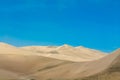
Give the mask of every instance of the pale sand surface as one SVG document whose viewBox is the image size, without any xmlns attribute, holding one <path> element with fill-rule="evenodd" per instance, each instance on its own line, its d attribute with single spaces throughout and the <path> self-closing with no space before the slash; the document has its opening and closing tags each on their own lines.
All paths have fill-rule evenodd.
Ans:
<svg viewBox="0 0 120 80">
<path fill-rule="evenodd" d="M 108 77 L 109 75 L 109 77 L 114 75 L 116 79 L 117 80 L 119 80 L 119 65 L 120 65 L 119 62 L 120 51 L 119 49 L 116 51 L 108 55 L 105 54 L 99 51 L 82 47 L 73 47 L 66 45 L 58 47 L 52 47 L 52 49 L 48 49 L 48 52 L 47 49 L 49 47 L 44 47 L 44 49 L 42 49 L 43 47 L 43 45 L 40 51 L 46 51 L 43 53 L 39 52 L 35 52 L 40 50 L 39 49 L 37 50 L 36 48 L 40 48 L 39 46 L 35 47 L 35 49 L 36 50 L 31 50 L 31 47 L 18 48 L 7 44 L 1 43 L 0 44 L 0 79 L 22 79 L 26 80 L 27 79 L 46 80 L 50 80 L 48 79 L 55 80 L 68 80 L 66 79 L 72 80 L 76 79 L 85 80 L 81 78 L 86 78 L 86 80 L 99 80 L 95 78 L 101 74 L 106 74 L 106 72 Z M 53 54 L 49 52 L 53 51 L 55 50 L 60 53 L 57 54 Z M 114 72 L 114 74 L 109 74 L 108 76 L 108 71 Z M 103 79 L 100 80 L 105 80 L 103 76 L 103 75 L 102 76 Z M 118 69 L 116 72 L 113 70 L 115 70 Z M 92 60 L 91 58 L 93 57 L 94 59 Z M 112 78 L 109 79 L 113 80 Z M 94 56 L 91 55 L 94 54 Z M 80 54 L 83 53 L 82 55 Z M 53 56 L 55 57 L 50 57 Z M 49 48 L 51 48 L 50 46 Z M 107 78 L 106 80 L 108 80 Z M 78 52 L 80 53 L 77 53 Z"/>
</svg>

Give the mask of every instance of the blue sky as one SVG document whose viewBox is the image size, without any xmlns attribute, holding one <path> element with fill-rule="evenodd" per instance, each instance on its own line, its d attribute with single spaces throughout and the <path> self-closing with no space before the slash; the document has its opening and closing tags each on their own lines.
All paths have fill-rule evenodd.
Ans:
<svg viewBox="0 0 120 80">
<path fill-rule="evenodd" d="M 17 46 L 34 45 L 57 45 L 68 44 L 73 46 L 77 46 L 81 45 L 87 47 L 96 49 L 101 50 L 106 52 L 110 52 L 120 47 L 120 1 L 118 0 L 0 0 L 0 41 L 9 43 L 10 44 Z"/>
</svg>

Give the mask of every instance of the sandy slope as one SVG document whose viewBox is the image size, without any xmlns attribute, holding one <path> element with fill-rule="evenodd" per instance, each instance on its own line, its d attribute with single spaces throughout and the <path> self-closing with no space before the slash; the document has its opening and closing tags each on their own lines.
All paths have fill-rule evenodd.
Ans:
<svg viewBox="0 0 120 80">
<path fill-rule="evenodd" d="M 108 56 L 104 59 L 102 60 L 104 60 L 108 59 L 109 61 L 110 62 L 111 62 L 109 66 L 107 66 L 107 68 L 99 73 L 96 74 L 85 78 L 79 79 L 82 80 L 120 80 L 120 49 L 119 49 L 112 54 Z M 106 65 L 105 63 L 104 65 Z"/>
<path fill-rule="evenodd" d="M 87 61 L 90 59 L 86 59 L 82 58 L 75 56 L 77 57 L 64 55 L 58 54 L 38 54 L 37 52 L 25 50 L 20 48 L 17 48 L 8 44 L 2 43 L 0 43 L 0 52 L 1 56 L 3 53 L 3 55 L 8 54 L 6 55 L 11 54 L 15 54 L 19 55 L 17 54 L 22 55 L 33 55 L 40 56 L 53 58 L 63 60 L 73 61 L 77 62 L 82 61 Z M 45 51 L 50 49 L 44 49 Z M 45 48 L 43 47 L 39 49 Z"/>
<path fill-rule="evenodd" d="M 101 80 L 109 80 L 110 75 L 114 75 L 114 78 L 111 79 L 112 80 L 115 78 L 118 78 L 115 80 L 119 80 L 119 77 L 120 73 L 119 75 L 120 64 L 117 64 L 120 62 L 119 59 L 120 54 L 120 50 L 118 50 L 113 53 L 99 60 L 88 62 L 80 63 L 76 63 L 66 62 L 61 64 L 55 65 L 50 66 L 46 68 L 40 69 L 35 68 L 36 70 L 37 71 L 38 69 L 38 72 L 35 73 L 31 76 L 34 76 L 34 78 L 44 80 L 52 79 L 53 80 L 60 80 L 58 79 L 63 80 L 69 79 L 72 80 L 76 79 L 85 80 L 98 80 L 96 77 L 95 79 L 93 75 L 95 75 L 103 72 L 104 73 L 106 74 L 107 73 L 106 72 L 110 74 L 107 74 L 106 78 L 109 78 L 107 79 L 106 79 L 102 76 L 103 79 L 98 79 Z M 115 70 L 117 71 L 113 74 L 112 74 L 107 71 L 109 71 L 113 73 L 114 71 Z M 84 78 L 87 77 L 86 79 L 82 79 L 80 78 Z M 92 78 L 88 76 L 93 76 L 93 78 Z"/>
<path fill-rule="evenodd" d="M 16 79 L 16 77 L 19 79 L 30 80 L 28 79 L 45 80 L 73 80 L 77 79 L 84 80 L 112 80 L 114 79 L 119 80 L 120 72 L 119 74 L 120 68 L 120 63 L 119 59 L 120 55 L 120 51 L 119 49 L 111 54 L 104 57 L 98 60 L 91 61 L 85 62 L 79 62 L 67 61 L 63 59 L 64 60 L 59 60 L 54 58 L 44 57 L 39 55 L 35 55 L 38 53 L 27 51 L 28 50 L 19 49 L 13 46 L 11 46 L 7 44 L 0 43 L 0 78 L 5 79 Z M 64 48 L 59 47 L 58 50 L 64 50 Z M 69 48 L 72 49 L 74 48 Z M 99 77 L 100 79 L 97 78 Z M 68 49 L 68 46 L 67 47 Z"/>
<path fill-rule="evenodd" d="M 57 51 L 62 54 L 68 55 L 71 56 L 76 56 L 74 57 L 78 56 L 85 59 L 91 60 L 95 60 L 100 58 L 106 55 L 105 53 L 101 52 L 94 51 L 94 50 L 83 47 L 73 47 L 68 45 L 64 45 L 59 47 L 58 47 Z"/>
<path fill-rule="evenodd" d="M 2 69 L 0 69 L 0 80 L 5 80 L 14 79 L 18 79 L 19 75 L 16 74 L 16 73 Z"/>
<path fill-rule="evenodd" d="M 97 50 L 96 50 L 83 47 L 84 46 L 79 46 L 75 48 L 79 51 L 77 52 L 79 52 L 83 54 L 85 54 L 89 56 L 91 56 L 91 58 L 97 58 L 95 59 L 100 58 L 108 54 L 105 53 Z"/>
<path fill-rule="evenodd" d="M 64 45 L 62 46 L 32 46 L 22 47 L 22 49 L 31 51 L 36 52 L 43 55 L 43 56 L 47 56 L 53 58 L 60 59 L 64 60 L 62 59 L 66 60 L 64 59 L 69 60 L 73 61 L 71 60 L 79 62 L 80 61 L 87 61 L 96 60 L 106 55 L 105 53 L 98 51 L 97 51 L 83 47 L 73 47 L 68 45 Z"/>
<path fill-rule="evenodd" d="M 54 59 L 51 59 L 39 56 L 40 55 L 35 55 L 35 53 L 27 51 L 22 50 L 10 45 L 4 43 L 0 43 L 0 80 L 2 77 L 2 79 L 6 78 L 5 79 L 9 78 L 12 79 L 17 77 L 15 76 L 18 75 L 22 75 L 26 73 L 30 73 L 28 72 L 35 66 L 40 63 L 40 65 L 44 65 L 43 66 L 48 63 L 50 62 L 54 62 Z M 5 74 L 5 75 L 3 74 L 4 72 Z M 15 75 L 13 74 L 17 74 Z"/>
</svg>

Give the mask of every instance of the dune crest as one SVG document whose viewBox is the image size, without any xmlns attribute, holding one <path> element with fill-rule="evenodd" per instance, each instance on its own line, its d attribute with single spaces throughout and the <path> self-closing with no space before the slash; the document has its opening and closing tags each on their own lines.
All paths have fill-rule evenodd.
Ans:
<svg viewBox="0 0 120 80">
<path fill-rule="evenodd" d="M 45 56 L 49 55 L 50 57 L 55 56 L 57 57 L 57 55 L 60 56 L 64 56 L 73 57 L 77 59 L 79 58 L 84 61 L 86 60 L 87 61 L 96 60 L 103 57 L 107 55 L 108 54 L 95 50 L 97 51 L 94 50 L 82 47 L 75 47 L 65 44 L 61 46 L 30 46 L 22 47 L 22 49 L 30 51 L 36 52 L 40 54 L 44 54 L 44 56 Z"/>
<path fill-rule="evenodd" d="M 77 79 L 80 80 L 114 80 L 114 78 L 117 80 L 119 80 L 119 76 L 120 70 L 119 72 L 120 67 L 117 67 L 120 66 L 120 64 L 118 64 L 119 61 L 120 63 L 120 57 L 119 59 L 120 54 L 120 50 L 118 50 L 114 52 L 113 53 L 98 60 L 87 62 L 73 62 L 75 63 L 71 62 L 73 63 L 69 62 L 63 62 L 59 64 L 57 64 L 50 66 L 49 64 L 49 67 L 45 67 L 41 69 L 38 69 L 38 71 L 37 71 L 33 74 L 30 75 L 34 76 L 35 79 L 39 79 L 41 78 L 43 80 L 51 79 L 54 80 L 60 79 L 61 80 L 68 80 L 66 79 L 70 80 L 68 79 L 73 80 Z M 110 73 L 111 71 L 112 72 L 112 76 L 113 75 L 116 75 L 111 77 L 114 77 L 112 78 L 110 78 Z M 104 77 L 103 75 L 106 75 L 106 71 L 109 71 L 109 72 L 107 72 L 107 76 Z M 115 69 L 116 71 L 115 73 L 115 74 L 113 72 L 114 72 Z M 116 66 L 118 70 L 118 72 L 116 69 Z M 117 66 L 116 65 L 115 61 L 116 63 L 117 61 Z M 113 71 L 110 70 L 111 68 Z M 117 76 L 116 73 L 116 72 L 117 72 Z M 37 67 L 35 68 L 37 69 Z M 102 77 L 101 75 L 102 73 Z M 119 60 L 116 60 L 117 59 Z"/>
<path fill-rule="evenodd" d="M 2 43 L 0 43 L 0 79 L 5 80 L 11 79 L 20 80 L 20 79 L 27 80 L 35 79 L 36 80 L 50 80 L 48 79 L 55 80 L 77 80 L 75 79 L 82 80 L 115 80 L 120 80 L 120 49 L 118 49 L 112 53 L 108 55 L 105 54 L 99 51 L 83 47 L 73 47 L 68 45 L 58 46 L 32 46 L 24 47 L 20 48 L 12 46 L 8 44 Z"/>
</svg>

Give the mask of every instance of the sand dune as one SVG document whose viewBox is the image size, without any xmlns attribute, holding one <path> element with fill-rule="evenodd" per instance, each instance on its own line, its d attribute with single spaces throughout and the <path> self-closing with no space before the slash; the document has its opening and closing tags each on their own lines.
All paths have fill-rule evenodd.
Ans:
<svg viewBox="0 0 120 80">
<path fill-rule="evenodd" d="M 79 62 L 79 61 L 88 61 L 89 59 L 84 59 L 84 58 L 81 58 L 76 56 L 76 57 L 73 57 L 73 56 L 61 55 L 61 54 L 38 54 L 38 52 L 30 51 L 29 50 L 25 50 L 25 49 L 18 48 L 5 43 L 0 43 L 0 54 L 3 55 L 7 54 L 7 55 L 10 54 L 11 55 L 11 54 L 15 54 L 15 55 L 36 55 L 36 56 L 50 57 L 51 58 L 59 59 L 59 60 L 75 61 L 75 62 Z M 45 48 L 43 47 L 39 49 Z M 47 49 L 44 49 L 46 51 Z M 48 49 L 49 50 L 49 49 Z M 52 52 L 53 53 L 53 52 Z"/>
<path fill-rule="evenodd" d="M 52 58 L 61 59 L 71 60 L 72 61 L 73 60 L 78 62 L 81 61 L 89 61 L 96 60 L 103 57 L 103 56 L 108 55 L 104 53 L 96 50 L 97 51 L 83 47 L 74 47 L 64 44 L 66 45 L 60 46 L 32 46 L 22 47 L 22 49 L 31 51 L 36 52 L 43 55 L 43 56 L 47 56 Z"/>
<path fill-rule="evenodd" d="M 58 51 L 59 53 L 71 56 L 76 56 L 74 57 L 78 56 L 85 59 L 94 60 L 98 59 L 106 55 L 105 53 L 99 51 L 98 53 L 96 50 L 96 52 L 93 50 L 88 48 L 82 47 L 73 47 L 68 45 L 65 45 L 58 47 Z"/>
<path fill-rule="evenodd" d="M 53 49 L 48 49 L 48 52 L 44 51 L 44 54 L 41 53 L 40 55 L 39 52 L 36 52 L 36 48 L 35 46 L 35 51 L 31 50 L 28 50 L 15 47 L 8 44 L 2 43 L 0 43 L 0 79 L 3 80 L 12 80 L 10 79 L 19 80 L 29 80 L 33 79 L 38 80 L 120 80 L 120 60 L 119 62 L 120 56 L 120 49 L 110 54 L 105 56 L 104 53 L 98 52 L 100 51 L 92 50 L 87 48 L 81 47 L 74 47 L 66 45 L 58 47 L 49 47 Z M 52 55 L 49 52 L 53 51 L 55 50 L 60 53 Z M 44 50 L 42 48 L 38 47 L 36 47 L 42 49 L 42 50 L 39 51 L 43 51 L 46 50 L 48 47 L 44 47 Z M 53 57 L 43 55 L 49 53 L 50 56 L 56 55 L 56 56 Z M 98 56 L 101 56 L 93 59 L 95 60 L 90 60 L 90 59 L 90 58 Z M 79 55 L 79 61 L 75 61 L 73 60 L 77 59 L 77 55 L 78 57 Z M 82 58 L 86 61 L 80 61 Z M 91 56 L 86 58 L 87 55 Z M 87 58 L 89 59 L 89 61 L 87 61 Z M 68 57 L 64 57 L 66 56 L 70 56 Z M 81 59 L 80 57 L 81 55 L 82 57 Z M 59 57 L 59 58 L 55 58 L 55 57 Z M 80 53 L 76 53 L 79 52 L 80 50 Z M 94 56 L 91 55 L 94 54 Z M 65 56 L 61 56 L 62 55 L 63 55 Z M 82 53 L 84 54 L 81 54 Z M 59 56 L 58 55 L 59 54 Z"/>
<path fill-rule="evenodd" d="M 120 49 L 116 50 L 118 51 L 112 52 L 114 53 L 102 59 L 102 62 L 104 60 L 105 61 L 109 61 L 108 65 L 107 63 L 103 65 L 106 65 L 106 69 L 105 69 L 102 71 L 94 75 L 84 78 L 80 79 L 81 80 L 120 80 Z"/>
<path fill-rule="evenodd" d="M 91 58 L 95 57 L 98 58 L 99 57 L 100 58 L 106 55 L 107 55 L 107 54 L 98 50 L 86 48 L 82 46 L 79 46 L 75 48 L 79 51 L 78 52 L 88 55 L 93 57 Z"/>
<path fill-rule="evenodd" d="M 120 50 L 118 50 L 113 53 L 99 60 L 87 62 L 82 62 L 84 63 L 76 62 L 78 63 L 74 62 L 73 63 L 71 62 L 66 62 L 54 65 L 50 65 L 41 69 L 39 69 L 41 67 L 38 67 L 38 70 L 36 67 L 35 70 L 36 68 L 36 72 L 33 74 L 31 75 L 36 79 L 49 80 L 47 79 L 56 80 L 72 80 L 76 79 L 85 80 L 109 80 L 109 79 L 109 78 L 111 73 L 107 72 L 110 73 L 104 78 L 103 76 L 105 75 L 101 76 L 103 79 L 97 79 L 98 77 L 97 78 L 93 76 L 94 75 L 98 74 L 104 72 L 102 73 L 106 72 L 106 70 L 111 72 L 112 69 L 113 73 L 115 69 L 116 70 L 115 74 L 113 74 L 111 75 L 115 75 L 114 77 L 115 78 L 112 78 L 110 78 L 112 80 L 114 80 L 112 79 L 116 78 L 116 80 L 119 80 L 119 70 L 120 68 L 118 62 L 119 62 Z M 92 79 L 91 75 L 92 76 L 94 77 Z M 116 65 L 117 63 L 117 67 Z M 106 79 L 107 77 L 108 79 Z"/>
</svg>

